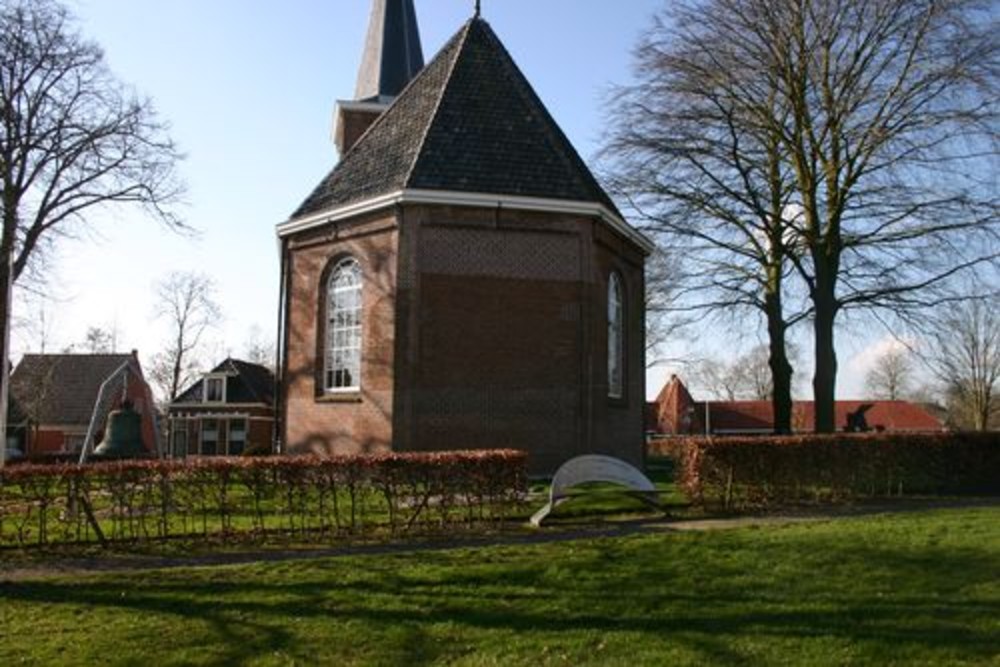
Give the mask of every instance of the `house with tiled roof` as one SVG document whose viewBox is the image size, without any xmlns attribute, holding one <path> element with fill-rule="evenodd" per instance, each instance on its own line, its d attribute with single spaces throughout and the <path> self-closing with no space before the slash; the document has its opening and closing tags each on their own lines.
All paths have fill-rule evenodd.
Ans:
<svg viewBox="0 0 1000 667">
<path fill-rule="evenodd" d="M 770 401 L 695 401 L 682 381 L 674 374 L 666 384 L 656 399 L 647 406 L 647 432 L 660 435 L 764 435 L 774 433 L 773 407 Z M 901 433 L 938 432 L 946 430 L 942 421 L 923 406 L 902 400 L 840 400 L 835 403 L 835 422 L 838 431 L 872 431 Z M 792 426 L 794 432 L 804 433 L 812 431 L 815 418 L 815 405 L 813 401 L 793 401 Z"/>
<path fill-rule="evenodd" d="M 10 432 L 17 441 L 18 448 L 30 457 L 70 454 L 80 452 L 93 419 L 95 430 L 95 444 L 101 440 L 108 410 L 117 408 L 127 399 L 142 418 L 143 449 L 151 455 L 157 453 L 155 430 L 155 407 L 150 389 L 144 377 L 137 353 L 127 354 L 25 354 L 14 369 L 10 382 Z M 101 388 L 106 382 L 110 393 L 106 392 L 106 400 L 99 401 Z"/>
<path fill-rule="evenodd" d="M 286 452 L 365 453 L 511 447 L 528 450 L 532 472 L 550 472 L 567 459 L 583 453 L 606 453 L 638 464 L 642 454 L 644 393 L 643 266 L 652 245 L 626 222 L 557 124 L 489 24 L 477 12 L 423 68 L 412 0 L 375 0 L 356 99 L 338 104 L 334 134 L 341 160 L 278 230 L 282 259 L 279 424 L 279 441 Z"/>
<path fill-rule="evenodd" d="M 273 437 L 274 417 L 274 376 L 271 370 L 259 364 L 228 358 L 219 364 L 183 391 L 168 405 L 167 420 L 169 455 L 174 458 L 193 456 L 238 456 L 249 450 L 259 453 L 270 452 Z"/>
</svg>

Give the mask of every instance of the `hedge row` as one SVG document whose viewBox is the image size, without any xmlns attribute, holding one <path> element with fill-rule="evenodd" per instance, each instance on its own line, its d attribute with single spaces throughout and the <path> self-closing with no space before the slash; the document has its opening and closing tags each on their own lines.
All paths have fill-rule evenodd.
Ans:
<svg viewBox="0 0 1000 667">
<path fill-rule="evenodd" d="M 966 494 L 1000 494 L 1000 433 L 886 434 L 882 433 L 762 437 L 683 438 L 651 442 L 651 453 L 669 456 L 675 460 L 679 485 L 693 503 L 708 506 L 738 508 L 800 502 L 840 502 L 863 498 L 877 498 L 907 495 Z"/>
<path fill-rule="evenodd" d="M 277 534 L 366 535 L 387 531 L 396 534 L 502 522 L 524 496 L 526 485 L 526 453 L 510 450 L 488 451 L 341 457 L 306 456 L 253 458 L 212 458 L 177 461 L 133 461 L 72 465 L 17 465 L 0 470 L 0 544 L 26 546 L 90 542 L 147 541 L 196 536 L 228 540 Z"/>
</svg>

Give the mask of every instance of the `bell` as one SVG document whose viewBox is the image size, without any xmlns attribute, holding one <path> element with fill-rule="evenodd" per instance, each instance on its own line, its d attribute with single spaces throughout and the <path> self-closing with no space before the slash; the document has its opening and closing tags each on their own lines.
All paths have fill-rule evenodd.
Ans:
<svg viewBox="0 0 1000 667">
<path fill-rule="evenodd" d="M 142 420 L 140 415 L 132 408 L 130 404 L 126 402 L 121 409 L 110 412 L 106 425 L 104 438 L 94 451 L 95 455 L 106 458 L 134 458 L 144 455 L 141 431 Z"/>
</svg>

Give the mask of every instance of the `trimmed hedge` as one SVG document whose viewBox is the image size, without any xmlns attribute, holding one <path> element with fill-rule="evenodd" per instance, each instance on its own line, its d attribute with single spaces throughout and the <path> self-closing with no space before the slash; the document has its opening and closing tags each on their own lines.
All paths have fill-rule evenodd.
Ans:
<svg viewBox="0 0 1000 667">
<path fill-rule="evenodd" d="M 367 535 L 388 532 L 395 534 L 501 523 L 526 493 L 526 454 L 517 450 L 488 451 L 329 457 L 310 456 L 210 458 L 181 461 L 130 461 L 72 465 L 16 465 L 0 470 L 0 545 L 33 546 L 93 542 L 151 541 L 196 536 L 223 540 L 280 534 L 307 535 Z"/>
<path fill-rule="evenodd" d="M 845 502 L 853 499 L 924 495 L 1000 494 L 1000 433 L 886 434 L 882 433 L 756 437 L 681 438 L 652 441 L 649 452 L 675 459 L 679 486 L 694 504 L 730 509 L 804 502 Z"/>
</svg>

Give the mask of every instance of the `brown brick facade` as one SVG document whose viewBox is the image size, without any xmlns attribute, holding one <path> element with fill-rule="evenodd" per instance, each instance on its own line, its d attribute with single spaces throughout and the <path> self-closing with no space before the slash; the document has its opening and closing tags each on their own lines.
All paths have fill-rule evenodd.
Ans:
<svg viewBox="0 0 1000 667">
<path fill-rule="evenodd" d="M 638 464 L 642 449 L 642 413 L 644 399 L 642 254 L 595 219 L 559 214 L 426 205 L 402 207 L 384 215 L 329 226 L 289 238 L 284 441 L 289 452 L 321 451 L 335 453 L 511 447 L 530 451 L 533 472 L 550 473 L 569 457 L 585 453 L 607 453 Z M 325 397 L 321 382 L 325 271 L 347 253 L 359 261 L 364 272 L 362 382 L 358 395 Z M 607 277 L 613 267 L 625 284 L 627 335 L 626 391 L 622 400 L 607 397 Z"/>
<path fill-rule="evenodd" d="M 337 121 L 336 132 L 334 139 L 340 153 L 343 154 L 350 150 L 358 140 L 378 118 L 383 111 L 355 109 L 342 109 L 339 112 Z"/>
<path fill-rule="evenodd" d="M 288 325 L 283 383 L 285 413 L 283 442 L 291 453 L 318 452 L 345 454 L 385 452 L 391 449 L 393 392 L 397 246 L 397 228 L 394 214 L 324 228 L 319 232 L 305 234 L 290 241 L 287 303 Z M 362 308 L 363 346 L 360 392 L 327 397 L 322 390 L 323 346 L 325 331 L 326 282 L 332 266 L 346 255 L 360 262 L 363 277 Z"/>
<path fill-rule="evenodd" d="M 180 406 L 171 409 L 169 417 L 169 452 L 171 457 L 198 456 L 210 453 L 214 455 L 237 455 L 249 450 L 253 452 L 269 451 L 272 445 L 274 422 L 274 410 L 266 406 L 225 404 L 217 406 Z M 213 425 L 216 435 L 212 452 L 207 452 L 202 439 L 207 422 Z M 234 445 L 236 438 L 231 435 L 234 422 L 243 425 L 243 437 L 238 446 Z"/>
</svg>

